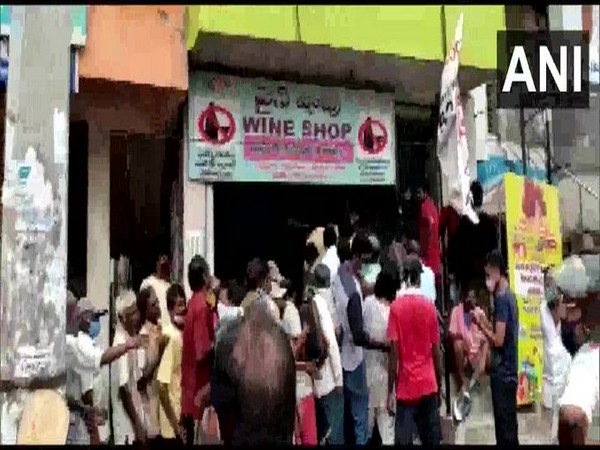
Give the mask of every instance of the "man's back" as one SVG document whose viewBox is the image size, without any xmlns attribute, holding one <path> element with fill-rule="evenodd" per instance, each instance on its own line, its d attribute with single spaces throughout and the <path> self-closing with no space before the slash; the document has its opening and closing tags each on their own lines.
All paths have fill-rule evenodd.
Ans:
<svg viewBox="0 0 600 450">
<path fill-rule="evenodd" d="M 399 369 L 397 383 L 397 398 L 401 400 L 416 400 L 424 396 L 437 392 L 437 386 L 432 349 L 433 345 L 439 344 L 439 328 L 435 306 L 415 288 L 409 288 L 402 292 L 401 296 L 391 304 L 388 328 L 388 338 L 397 342 L 399 363 Z"/>
<path fill-rule="evenodd" d="M 419 224 L 419 241 L 423 257 L 423 262 L 433 270 L 434 274 L 439 274 L 441 261 L 440 256 L 441 252 L 439 242 L 439 222 L 437 209 L 431 198 L 428 195 L 422 203 Z"/>
<path fill-rule="evenodd" d="M 341 355 L 342 363 L 344 370 L 351 371 L 355 370 L 364 359 L 363 348 L 355 344 L 352 333 L 348 313 L 348 305 L 352 296 L 359 296 L 362 302 L 362 296 L 358 282 L 352 272 L 350 262 L 344 262 L 340 268 L 332 289 L 336 304 L 337 314 L 342 331 Z"/>
<path fill-rule="evenodd" d="M 322 330 L 324 335 L 328 342 L 328 356 L 319 372 L 320 376 L 314 380 L 314 388 L 317 399 L 328 394 L 336 387 L 341 387 L 343 384 L 341 358 L 338 344 L 335 332 L 335 326 L 328 308 L 328 300 L 324 298 L 324 294 L 331 294 L 329 289 L 318 290 L 314 297 L 314 301 L 318 312 Z"/>
<path fill-rule="evenodd" d="M 365 299 L 363 307 L 363 314 L 365 329 L 370 337 L 381 342 L 385 341 L 390 308 L 389 304 L 377 299 L 374 294 Z M 365 358 L 367 369 L 367 381 L 370 388 L 375 385 L 382 385 L 384 380 L 386 385 L 382 389 L 387 389 L 388 354 L 377 350 L 365 350 Z"/>
<path fill-rule="evenodd" d="M 504 381 L 517 382 L 517 352 L 519 325 L 518 313 L 515 296 L 507 286 L 503 291 L 496 293 L 494 300 L 494 327 L 497 322 L 502 322 L 506 324 L 506 328 L 504 342 L 502 347 L 494 347 L 492 355 L 492 375 L 500 378 Z"/>
<path fill-rule="evenodd" d="M 422 294 L 428 299 L 432 302 L 436 303 L 436 298 L 435 275 L 432 269 L 423 263 L 423 271 L 421 274 L 421 285 L 420 289 Z"/>
<path fill-rule="evenodd" d="M 114 428 L 114 445 L 132 444 L 135 438 L 134 426 L 128 416 L 122 402 L 119 392 L 120 388 L 126 387 L 131 394 L 131 398 L 135 408 L 141 419 L 144 420 L 144 412 L 142 404 L 142 400 L 136 385 L 137 380 L 141 377 L 141 370 L 137 362 L 137 350 L 130 350 L 129 352 L 113 362 L 110 366 L 111 376 L 111 393 L 113 408 L 112 417 L 112 421 Z M 115 329 L 115 334 L 113 340 L 113 346 L 121 345 L 125 343 L 129 335 L 125 330 L 122 325 L 118 324 Z"/>
</svg>

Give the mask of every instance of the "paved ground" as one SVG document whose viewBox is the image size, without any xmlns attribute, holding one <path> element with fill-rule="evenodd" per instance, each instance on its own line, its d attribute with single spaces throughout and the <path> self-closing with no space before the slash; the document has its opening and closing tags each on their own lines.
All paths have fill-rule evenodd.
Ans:
<svg viewBox="0 0 600 450">
<path fill-rule="evenodd" d="M 473 397 L 473 405 L 471 413 L 464 423 L 460 424 L 455 431 L 455 444 L 460 445 L 495 445 L 494 422 L 492 406 L 491 393 L 488 379 L 483 379 L 479 391 Z M 536 412 L 520 412 L 518 416 L 519 426 L 519 438 L 520 444 L 526 445 L 541 444 L 552 444 L 550 433 L 551 424 L 547 422 L 542 418 L 541 411 Z M 451 392 L 455 392 L 454 387 Z"/>
</svg>

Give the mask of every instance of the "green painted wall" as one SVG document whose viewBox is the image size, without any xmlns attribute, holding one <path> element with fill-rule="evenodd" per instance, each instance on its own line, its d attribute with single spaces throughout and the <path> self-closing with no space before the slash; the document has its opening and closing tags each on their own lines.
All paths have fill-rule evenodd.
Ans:
<svg viewBox="0 0 600 450">
<path fill-rule="evenodd" d="M 505 16 L 504 5 L 479 5 L 475 6 L 453 5 L 445 5 L 445 12 L 447 25 L 446 29 L 448 48 L 451 45 L 457 21 L 461 11 L 464 15 L 463 32 L 463 43 L 460 60 L 461 65 L 471 66 L 488 69 L 496 68 L 497 62 L 497 48 L 496 43 L 497 31 L 505 30 Z"/>
<path fill-rule="evenodd" d="M 193 48 L 199 32 L 245 36 L 282 41 L 293 41 L 300 40 L 308 44 L 327 45 L 338 48 L 350 48 L 361 51 L 372 51 L 382 54 L 389 54 L 426 60 L 443 60 L 442 44 L 441 5 L 407 6 L 236 6 L 196 5 L 189 6 L 187 36 L 189 49 Z M 504 28 L 504 7 L 492 5 L 482 6 L 461 6 L 446 6 L 448 46 L 452 40 L 457 19 L 460 12 L 464 13 L 463 47 L 462 64 L 488 69 L 496 67 L 496 32 Z"/>
</svg>

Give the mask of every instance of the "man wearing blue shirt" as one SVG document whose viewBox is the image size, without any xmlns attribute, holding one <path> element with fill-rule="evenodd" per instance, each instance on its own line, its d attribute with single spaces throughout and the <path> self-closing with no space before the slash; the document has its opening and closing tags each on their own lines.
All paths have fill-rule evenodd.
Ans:
<svg viewBox="0 0 600 450">
<path fill-rule="evenodd" d="M 495 425 L 495 432 L 497 445 L 518 445 L 517 398 L 517 353 L 519 324 L 516 297 L 510 290 L 508 281 L 505 275 L 502 255 L 497 251 L 493 251 L 487 257 L 485 268 L 487 289 L 494 295 L 494 322 L 493 327 L 482 314 L 473 317 L 473 321 L 478 325 L 491 344 L 492 351 L 491 386 Z"/>
</svg>

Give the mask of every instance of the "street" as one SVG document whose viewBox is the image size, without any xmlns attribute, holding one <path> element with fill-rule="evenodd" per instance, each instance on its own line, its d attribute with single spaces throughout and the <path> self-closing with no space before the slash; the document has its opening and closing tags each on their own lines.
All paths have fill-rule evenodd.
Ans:
<svg viewBox="0 0 600 450">
<path fill-rule="evenodd" d="M 456 429 L 456 445 L 495 445 L 494 422 L 491 393 L 489 386 L 489 378 L 485 377 L 482 381 L 478 392 L 473 394 L 473 407 L 471 413 L 464 423 L 460 424 Z M 550 435 L 551 427 L 551 423 L 545 423 L 543 419 L 540 411 L 530 412 L 524 411 L 518 413 L 519 431 L 519 443 L 522 445 L 544 445 L 551 444 L 552 440 Z"/>
</svg>

